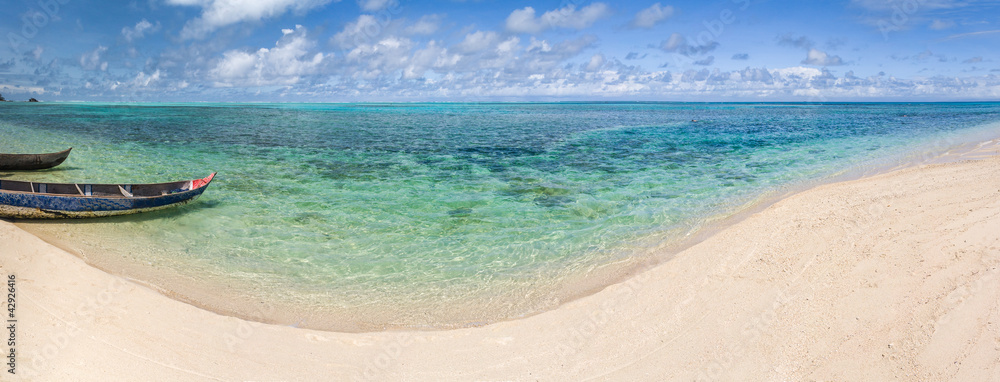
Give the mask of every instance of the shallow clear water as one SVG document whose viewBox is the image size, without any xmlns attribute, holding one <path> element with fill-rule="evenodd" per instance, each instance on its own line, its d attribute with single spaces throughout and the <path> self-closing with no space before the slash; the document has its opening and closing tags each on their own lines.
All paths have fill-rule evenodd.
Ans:
<svg viewBox="0 0 1000 382">
<path fill-rule="evenodd" d="M 999 135 L 1000 104 L 408 104 L 193 104 L 159 105 L 85 104 L 0 104 L 0 152 L 46 152 L 75 147 L 67 163 L 50 171 L 0 173 L 1 178 L 59 182 L 156 182 L 196 178 L 218 170 L 218 178 L 196 204 L 145 215 L 85 221 L 25 222 L 21 227 L 61 242 L 99 267 L 146 281 L 203 305 L 278 303 L 283 309 L 265 320 L 344 330 L 407 326 L 444 327 L 516 317 L 550 308 L 574 286 L 610 269 L 627 269 L 647 255 L 641 250 L 690 231 L 708 217 L 726 213 L 766 193 L 856 167 L 881 163 L 975 139 Z M 246 307 L 231 306 L 222 311 L 247 312 Z"/>
</svg>

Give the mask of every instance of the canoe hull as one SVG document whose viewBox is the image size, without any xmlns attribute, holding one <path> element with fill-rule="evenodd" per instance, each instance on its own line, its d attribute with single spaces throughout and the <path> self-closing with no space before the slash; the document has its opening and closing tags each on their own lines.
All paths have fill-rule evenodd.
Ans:
<svg viewBox="0 0 1000 382">
<path fill-rule="evenodd" d="M 52 168 L 62 163 L 66 160 L 72 149 L 68 149 L 59 153 L 36 154 L 0 154 L 0 170 L 15 171 L 36 170 Z"/>
<path fill-rule="evenodd" d="M 215 173 L 206 178 L 190 181 L 194 188 L 178 192 L 172 192 L 164 195 L 139 197 L 66 195 L 31 192 L 0 192 L 0 217 L 23 219 L 89 218 L 125 215 L 159 210 L 189 203 L 198 198 L 207 188 Z"/>
<path fill-rule="evenodd" d="M 127 203 L 135 200 L 121 199 L 91 198 L 86 199 L 78 198 L 54 197 L 62 199 L 74 199 L 69 201 L 49 200 L 17 200 L 18 198 L 11 198 L 11 194 L 0 193 L 0 217 L 20 219 L 46 219 L 103 217 L 133 214 L 160 210 L 186 204 L 196 200 L 205 188 L 201 188 L 195 195 L 191 195 L 181 198 L 181 194 L 169 195 L 170 198 L 165 197 L 156 203 Z M 33 207 L 29 205 L 41 205 L 41 207 Z"/>
</svg>

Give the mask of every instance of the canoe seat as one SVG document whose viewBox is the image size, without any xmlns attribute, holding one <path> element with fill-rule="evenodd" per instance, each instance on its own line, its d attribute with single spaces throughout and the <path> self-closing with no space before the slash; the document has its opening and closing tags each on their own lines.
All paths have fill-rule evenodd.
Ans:
<svg viewBox="0 0 1000 382">
<path fill-rule="evenodd" d="M 80 194 L 81 195 L 88 196 L 92 196 L 92 185 L 84 185 L 82 190 L 79 184 L 74 184 L 77 190 Z"/>
</svg>

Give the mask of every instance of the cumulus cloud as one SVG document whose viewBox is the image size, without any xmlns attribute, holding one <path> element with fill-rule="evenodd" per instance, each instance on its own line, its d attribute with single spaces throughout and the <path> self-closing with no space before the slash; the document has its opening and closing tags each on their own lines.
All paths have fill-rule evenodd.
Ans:
<svg viewBox="0 0 1000 382">
<path fill-rule="evenodd" d="M 331 39 L 331 43 L 341 48 L 350 49 L 359 46 L 376 42 L 389 36 L 397 35 L 401 31 L 407 34 L 418 35 L 422 34 L 432 27 L 429 23 L 433 22 L 431 18 L 423 18 L 415 24 L 407 28 L 403 28 L 404 20 L 398 19 L 394 20 L 383 17 L 379 17 L 374 15 L 362 14 L 354 21 L 347 24 L 344 29 L 334 35 Z M 436 29 L 436 25 L 432 28 Z"/>
<path fill-rule="evenodd" d="M 621 97 L 625 99 L 698 100 L 807 100 L 822 97 L 828 99 L 892 99 L 896 97 L 954 95 L 967 97 L 1000 93 L 1000 77 L 898 79 L 890 75 L 858 76 L 853 71 L 839 77 L 824 68 L 800 66 L 773 69 L 749 67 L 731 71 L 709 68 L 673 72 L 661 70 L 648 71 L 636 66 L 625 65 L 598 52 L 579 57 L 596 43 L 596 37 L 586 36 L 559 41 L 535 38 L 524 39 L 488 31 L 474 31 L 450 46 L 434 40 L 423 43 L 400 36 L 387 36 L 378 41 L 358 46 L 333 64 L 324 66 L 328 80 L 324 83 L 301 82 L 291 87 L 329 100 L 338 97 L 389 100 L 468 99 L 480 100 L 512 99 Z M 705 63 L 713 63 L 715 56 L 699 60 Z M 829 62 L 835 59 L 828 57 L 815 60 Z"/>
<path fill-rule="evenodd" d="M 447 48 L 441 46 L 435 41 L 430 41 L 426 47 L 415 52 L 403 71 L 402 76 L 403 79 L 417 79 L 424 78 L 425 74 L 428 70 L 449 68 L 455 65 L 461 57 L 456 54 L 450 54 Z"/>
<path fill-rule="evenodd" d="M 35 61 L 39 61 L 44 51 L 43 47 L 39 45 L 36 45 L 36 48 L 29 52 L 26 52 L 25 55 L 26 58 L 29 58 Z"/>
<path fill-rule="evenodd" d="M 466 53 L 470 53 L 483 51 L 495 45 L 500 39 L 500 37 L 498 33 L 490 31 L 486 32 L 480 31 L 476 31 L 476 32 L 468 34 L 461 42 L 455 45 L 455 49 L 460 52 Z"/>
<path fill-rule="evenodd" d="M 352 67 L 347 68 L 352 77 L 367 79 L 373 79 L 396 72 L 405 68 L 410 58 L 412 49 L 415 45 L 412 40 L 403 37 L 391 36 L 374 43 L 361 44 L 350 51 L 345 58 Z"/>
<path fill-rule="evenodd" d="M 467 34 L 463 39 L 449 46 L 433 40 L 423 44 L 403 36 L 389 35 L 376 42 L 362 44 L 352 49 L 339 61 L 329 66 L 338 80 L 336 85 L 329 83 L 323 85 L 324 89 L 334 88 L 338 91 L 359 92 L 379 90 L 385 93 L 413 95 L 420 91 L 437 88 L 444 92 L 463 90 L 462 98 L 481 97 L 475 89 L 481 89 L 483 97 L 497 88 L 520 92 L 531 86 L 544 86 L 554 81 L 565 81 L 573 73 L 583 73 L 589 67 L 588 73 L 596 73 L 612 65 L 601 53 L 591 57 L 576 71 L 571 60 L 596 45 L 597 38 L 591 34 L 560 41 L 553 41 L 532 37 L 527 42 L 516 36 L 507 36 L 491 31 L 476 31 Z"/>
<path fill-rule="evenodd" d="M 983 57 L 979 56 L 977 57 L 975 57 L 964 60 L 963 63 L 968 64 L 984 62 Z"/>
<path fill-rule="evenodd" d="M 713 67 L 717 58 L 722 66 L 749 59 L 750 53 L 728 52 L 734 62 L 717 55 L 719 43 L 686 38 L 678 32 L 653 41 L 649 55 L 642 50 L 615 52 L 597 49 L 597 37 L 575 31 L 592 25 L 610 11 L 594 12 L 579 4 L 545 12 L 528 7 L 515 10 L 505 25 L 493 30 L 462 29 L 462 33 L 441 32 L 443 16 L 429 15 L 414 20 L 359 14 L 340 31 L 330 31 L 329 44 L 316 44 L 302 27 L 284 30 L 278 42 L 238 50 L 214 39 L 185 42 L 143 62 L 138 59 L 128 60 L 134 67 L 107 69 L 108 58 L 124 52 L 100 46 L 80 56 L 78 68 L 73 57 L 66 65 L 74 75 L 84 68 L 88 90 L 114 87 L 152 94 L 175 94 L 165 89 L 182 89 L 193 98 L 220 96 L 229 99 L 265 99 L 296 93 L 288 100 L 473 100 L 618 97 L 622 99 L 777 100 L 805 100 L 820 94 L 831 99 L 881 99 L 885 97 L 954 94 L 965 98 L 991 94 L 1000 98 L 1000 75 L 946 79 L 934 78 L 898 79 L 889 74 L 868 77 L 865 71 L 838 76 L 823 67 L 846 64 L 832 47 L 799 35 L 777 36 L 772 44 L 800 49 L 805 59 L 790 68 L 725 70 Z M 148 39 L 156 26 L 145 20 L 122 30 L 121 42 Z M 684 63 L 671 66 L 670 71 L 623 64 L 616 56 L 631 64 L 658 54 Z M 641 28 L 671 19 L 667 16 L 647 25 L 637 14 L 630 27 Z M 68 77 L 39 76 L 55 86 L 65 86 Z M 897 59 L 937 60 L 929 51 Z M 173 3 L 212 4 L 209 0 L 169 0 Z M 573 33 L 535 34 L 562 28 Z M 287 13 L 298 9 L 288 4 L 281 12 Z M 17 83 L 28 87 L 34 79 Z M 964 59 L 948 58 L 956 65 Z"/>
<path fill-rule="evenodd" d="M 839 56 L 831 56 L 824 52 L 814 49 L 810 49 L 806 58 L 802 62 L 802 64 L 821 66 L 836 66 L 845 64 Z"/>
<path fill-rule="evenodd" d="M 153 73 L 148 75 L 144 72 L 140 72 L 130 83 L 135 87 L 147 87 L 151 84 L 157 82 L 161 79 L 161 70 L 157 70 Z"/>
<path fill-rule="evenodd" d="M 533 38 L 525 51 L 529 53 L 533 53 L 565 59 L 575 56 L 584 50 L 593 47 L 597 41 L 597 37 L 592 35 L 586 35 L 576 39 L 566 40 L 553 45 L 546 40 L 540 40 Z"/>
<path fill-rule="evenodd" d="M 658 2 L 651 6 L 636 13 L 633 19 L 629 24 L 630 27 L 635 28 L 643 28 L 648 29 L 653 27 L 657 24 L 671 17 L 674 13 L 674 8 L 671 6 L 663 6 Z"/>
<path fill-rule="evenodd" d="M 307 75 L 315 73 L 324 59 L 323 53 L 310 54 L 310 49 L 316 44 L 307 38 L 306 28 L 297 25 L 295 29 L 282 29 L 283 36 L 272 49 L 262 48 L 254 52 L 246 52 L 238 50 L 233 50 L 225 52 L 222 59 L 217 61 L 209 73 L 209 77 L 214 81 L 215 86 L 222 87 L 242 87 L 280 85 L 289 85 L 298 83 L 301 77 Z"/>
<path fill-rule="evenodd" d="M 144 19 L 143 19 L 132 28 L 124 27 L 121 32 L 126 41 L 131 42 L 135 40 L 143 38 L 147 32 L 154 32 L 160 28 L 159 21 L 155 25 Z"/>
<path fill-rule="evenodd" d="M 838 56 L 829 54 L 814 48 L 814 42 L 805 36 L 795 36 L 791 34 L 787 34 L 776 37 L 778 45 L 802 49 L 806 50 L 806 58 L 800 62 L 805 65 L 828 66 L 836 66 L 844 64 L 842 59 Z M 831 44 L 836 47 L 839 43 L 835 41 Z"/>
<path fill-rule="evenodd" d="M 427 15 L 423 16 L 415 23 L 409 26 L 405 29 L 405 33 L 413 35 L 430 35 L 437 31 L 442 17 L 443 16 L 435 14 L 433 15 Z"/>
<path fill-rule="evenodd" d="M 364 43 L 377 33 L 381 33 L 382 27 L 373 15 L 360 15 L 356 21 L 347 24 L 344 29 L 333 36 L 331 41 L 342 48 L 349 48 Z"/>
<path fill-rule="evenodd" d="M 79 63 L 82 68 L 86 70 L 95 70 L 99 69 L 103 71 L 107 70 L 108 64 L 107 62 L 102 60 L 102 54 L 108 50 L 107 47 L 99 45 L 95 50 L 82 54 L 79 60 Z"/>
<path fill-rule="evenodd" d="M 53 59 L 46 64 L 38 66 L 31 74 L 32 78 L 35 78 L 35 85 L 47 86 L 49 82 L 56 81 L 62 74 L 62 66 L 57 59 Z"/>
<path fill-rule="evenodd" d="M 577 10 L 575 5 L 571 4 L 566 7 L 546 12 L 541 17 L 536 17 L 536 10 L 531 6 L 513 11 L 506 20 L 506 29 L 511 32 L 535 34 L 551 28 L 583 29 L 592 25 L 597 21 L 610 15 L 611 11 L 607 4 L 597 2 Z"/>
<path fill-rule="evenodd" d="M 602 69 L 606 63 L 606 59 L 604 55 L 599 53 L 593 55 L 587 64 L 583 69 L 589 72 L 594 72 Z"/>
<path fill-rule="evenodd" d="M 690 45 L 685 37 L 678 33 L 674 33 L 667 39 L 662 41 L 659 47 L 662 50 L 671 53 L 678 53 L 687 56 L 706 54 L 716 49 L 719 45 L 716 41 L 712 41 L 704 45 Z"/>
<path fill-rule="evenodd" d="M 327 4 L 331 0 L 166 0 L 166 4 L 184 6 L 196 6 L 202 8 L 201 16 L 188 22 L 181 32 L 181 37 L 186 39 L 197 38 L 202 38 L 220 27 L 247 21 L 256 21 L 279 16 L 289 11 L 298 12 L 304 12 Z"/>
</svg>

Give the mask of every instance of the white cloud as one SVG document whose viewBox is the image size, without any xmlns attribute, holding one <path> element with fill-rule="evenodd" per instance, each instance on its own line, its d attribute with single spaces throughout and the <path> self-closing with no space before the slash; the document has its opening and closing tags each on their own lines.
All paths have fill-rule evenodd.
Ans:
<svg viewBox="0 0 1000 382">
<path fill-rule="evenodd" d="M 518 32 L 537 33 L 544 29 L 542 25 L 535 18 L 535 10 L 531 7 L 526 7 L 526 8 L 513 11 L 508 17 L 506 21 L 506 27 L 508 31 Z"/>
<path fill-rule="evenodd" d="M 405 33 L 412 35 L 428 35 L 432 34 L 438 30 L 440 21 L 443 16 L 434 14 L 436 15 L 427 15 L 423 16 L 414 24 L 409 26 L 405 29 Z"/>
<path fill-rule="evenodd" d="M 599 53 L 593 55 L 584 69 L 589 72 L 594 72 L 599 70 L 603 68 L 606 62 L 606 59 L 604 55 Z"/>
<path fill-rule="evenodd" d="M 590 54 L 577 65 L 579 54 L 593 44 L 594 38 L 551 41 L 534 38 L 527 42 L 511 36 L 480 51 L 464 54 L 456 52 L 455 46 L 445 46 L 435 40 L 422 46 L 405 38 L 390 37 L 376 43 L 359 47 L 335 67 L 344 73 L 333 76 L 325 83 L 311 88 L 322 99 L 342 99 L 406 100 L 459 99 L 463 100 L 572 99 L 687 100 L 857 100 L 934 99 L 938 97 L 983 97 L 1000 95 L 1000 75 L 963 78 L 926 78 L 900 79 L 882 75 L 860 77 L 851 72 L 838 76 L 826 69 L 804 66 L 773 69 L 752 68 L 730 71 L 709 68 L 679 72 L 649 71 L 606 58 L 603 53 Z"/>
<path fill-rule="evenodd" d="M 282 30 L 283 36 L 272 49 L 263 48 L 251 53 L 235 50 L 225 52 L 222 59 L 217 61 L 208 74 L 218 87 L 242 87 L 280 85 L 289 85 L 298 83 L 302 76 L 316 73 L 325 56 L 321 53 L 310 55 L 309 50 L 316 44 L 307 38 L 306 28 L 297 25 L 294 30 L 286 29 Z"/>
<path fill-rule="evenodd" d="M 366 79 L 372 79 L 401 70 L 409 64 L 411 52 L 414 46 L 412 39 L 390 36 L 376 43 L 370 44 L 362 44 L 350 51 L 345 57 L 349 64 L 356 65 L 347 69 L 351 77 Z"/>
<path fill-rule="evenodd" d="M 577 10 L 575 5 L 571 4 L 566 7 L 546 12 L 540 17 L 536 18 L 534 8 L 530 7 L 514 10 L 506 20 L 506 29 L 511 32 L 536 34 L 551 28 L 585 29 L 600 19 L 610 15 L 611 9 L 606 4 L 598 2 Z"/>
<path fill-rule="evenodd" d="M 37 94 L 41 95 L 47 93 L 43 87 L 33 86 L 24 86 L 13 84 L 8 84 L 0 83 L 0 92 L 16 93 L 26 93 Z"/>
<path fill-rule="evenodd" d="M 341 47 L 346 48 L 351 47 L 365 43 L 369 39 L 368 35 L 373 35 L 377 32 L 381 32 L 382 28 L 372 15 L 360 15 L 356 21 L 347 24 L 344 29 L 333 36 L 332 41 Z"/>
<path fill-rule="evenodd" d="M 501 92 L 513 92 L 529 83 L 547 84 L 551 81 L 566 81 L 573 71 L 568 61 L 595 45 L 597 38 L 591 35 L 555 42 L 534 38 L 525 44 L 518 36 L 508 36 L 504 40 L 498 32 L 478 31 L 469 34 L 461 41 L 451 46 L 444 46 L 438 41 L 430 41 L 423 46 L 405 37 L 389 36 L 375 43 L 363 44 L 351 50 L 339 63 L 329 66 L 338 72 L 330 77 L 338 80 L 322 84 L 323 88 L 336 87 L 337 91 L 355 94 L 376 91 L 380 94 L 402 94 L 413 95 L 432 88 L 439 88 L 446 92 L 461 92 L 462 99 L 478 98 L 490 95 L 497 88 Z M 594 67 L 600 66 L 603 56 L 592 58 Z"/>
<path fill-rule="evenodd" d="M 409 63 L 403 71 L 403 79 L 414 79 L 423 78 L 427 70 L 434 69 L 443 69 L 452 67 L 457 64 L 462 57 L 456 54 L 449 54 L 448 49 L 438 45 L 436 41 L 432 41 L 427 44 L 426 48 L 416 51 Z"/>
<path fill-rule="evenodd" d="M 814 49 L 810 49 L 807 54 L 807 58 L 802 61 L 802 64 L 822 66 L 834 66 L 843 65 L 842 59 L 838 56 L 830 56 L 825 52 Z"/>
<path fill-rule="evenodd" d="M 674 33 L 666 40 L 662 41 L 659 47 L 661 50 L 672 53 L 678 53 L 686 56 L 706 54 L 716 49 L 719 45 L 716 41 L 712 41 L 704 45 L 690 45 L 685 37 L 678 33 Z"/>
<path fill-rule="evenodd" d="M 402 20 L 392 20 L 367 14 L 359 15 L 357 20 L 346 25 L 343 30 L 334 35 L 331 40 L 334 44 L 342 48 L 347 49 L 379 41 L 385 37 L 395 35 L 401 28 Z"/>
<path fill-rule="evenodd" d="M 374 25 L 376 21 L 367 17 L 361 17 L 335 36 L 331 42 L 350 49 L 339 62 L 329 65 L 335 77 L 359 82 L 352 85 L 361 87 L 390 82 L 418 80 L 420 83 L 409 83 L 409 87 L 441 81 L 474 78 L 487 82 L 506 81 L 520 81 L 534 74 L 542 75 L 563 69 L 569 59 L 594 46 L 597 40 L 595 36 L 587 35 L 574 39 L 552 42 L 542 39 L 532 38 L 527 45 L 517 36 L 506 36 L 494 31 L 476 31 L 468 33 L 459 41 L 448 47 L 435 39 L 423 44 L 405 36 L 409 29 L 396 26 L 376 34 L 378 38 L 373 40 L 364 31 L 366 26 Z M 479 77 L 493 72 L 497 76 L 490 79 Z"/>
<path fill-rule="evenodd" d="M 37 45 L 35 49 L 31 51 L 30 56 L 31 57 L 36 61 L 40 60 L 42 53 L 43 55 L 44 49 L 41 45 Z"/>
<path fill-rule="evenodd" d="M 684 36 L 678 33 L 673 33 L 668 39 L 661 42 L 661 49 L 668 52 L 672 52 L 678 50 L 681 46 L 686 45 L 686 40 Z"/>
<path fill-rule="evenodd" d="M 132 28 L 124 27 L 121 32 L 126 41 L 131 42 L 135 40 L 143 38 L 147 32 L 154 32 L 159 29 L 160 25 L 158 21 L 156 26 L 145 19 L 143 19 Z"/>
<path fill-rule="evenodd" d="M 653 27 L 657 24 L 671 17 L 674 13 L 674 8 L 671 6 L 666 6 L 664 7 L 658 2 L 649 7 L 638 12 L 630 23 L 629 25 L 634 28 L 644 28 L 648 29 Z"/>
<path fill-rule="evenodd" d="M 489 31 L 489 32 L 478 31 L 468 34 L 461 42 L 455 45 L 455 49 L 460 52 L 467 53 L 479 52 L 487 49 L 495 45 L 499 41 L 500 37 L 496 32 Z"/>
<path fill-rule="evenodd" d="M 493 69 L 506 67 L 516 60 L 521 48 L 520 44 L 521 40 L 516 36 L 510 36 L 505 40 L 497 44 L 493 50 L 484 51 L 481 57 L 467 59 L 467 67 L 472 70 L 487 69 Z"/>
<path fill-rule="evenodd" d="M 785 79 L 786 81 L 791 80 L 808 80 L 823 75 L 823 71 L 819 69 L 806 67 L 790 67 L 786 68 L 776 69 L 772 71 L 772 76 Z"/>
<path fill-rule="evenodd" d="M 65 64 L 75 67 L 72 76 L 89 69 L 75 86 L 81 90 L 85 79 L 94 90 L 67 94 L 98 94 L 115 82 L 120 95 L 124 89 L 177 95 L 165 89 L 186 89 L 177 97 L 245 99 L 260 91 L 260 99 L 293 93 L 289 100 L 389 99 L 406 100 L 459 100 L 568 98 L 677 99 L 722 100 L 745 99 L 778 100 L 814 97 L 867 99 L 941 94 L 968 97 L 984 94 L 1000 94 L 1000 75 L 954 78 L 894 78 L 890 75 L 869 76 L 870 65 L 842 75 L 834 65 L 845 65 L 838 48 L 797 35 L 779 36 L 769 44 L 792 47 L 801 54 L 792 68 L 749 68 L 731 71 L 710 67 L 718 61 L 722 67 L 742 64 L 752 54 L 731 51 L 720 57 L 718 42 L 694 39 L 695 35 L 663 34 L 655 41 L 633 41 L 633 48 L 652 42 L 650 56 L 683 59 L 685 64 L 665 70 L 626 65 L 615 59 L 629 53 L 623 60 L 635 60 L 645 56 L 641 50 L 634 52 L 597 49 L 597 38 L 575 31 L 590 26 L 610 13 L 608 6 L 598 3 L 586 7 L 579 5 L 550 10 L 523 7 L 499 18 L 507 24 L 492 30 L 462 29 L 462 34 L 445 30 L 441 15 L 427 15 L 418 19 L 384 18 L 376 14 L 357 15 L 341 30 L 331 30 L 330 46 L 320 44 L 301 27 L 283 30 L 278 42 L 233 50 L 230 39 L 209 39 L 179 44 L 156 56 L 127 59 L 131 65 L 127 74 L 117 65 L 108 73 L 109 58 L 126 55 L 126 49 L 98 47 Z M 669 8 L 658 3 L 634 15 L 623 16 L 618 27 L 662 27 Z M 120 41 L 147 41 L 157 26 L 146 19 L 122 29 Z M 72 88 L 70 75 L 40 76 L 17 83 L 22 86 L 33 84 L 50 89 Z M 167 0 L 173 3 L 209 7 L 222 0 Z M 320 4 L 331 0 L 307 2 L 286 0 L 279 12 L 289 13 L 297 9 L 294 4 Z M 928 51 L 913 56 L 912 61 L 933 63 L 937 56 Z M 993 56 L 969 59 L 967 63 L 995 61 Z M 935 15 L 928 15 L 918 26 L 928 28 Z M 987 31 L 955 37 L 981 36 L 999 31 Z M 950 60 L 956 66 L 972 54 Z M 36 80 L 44 76 L 50 83 L 40 85 Z M 212 85 L 231 89 L 204 89 Z M 258 19 L 275 16 L 265 12 Z"/>
<path fill-rule="evenodd" d="M 167 4 L 186 6 L 197 6 L 203 9 L 201 16 L 188 22 L 181 32 L 181 37 L 186 39 L 193 38 L 201 38 L 221 27 L 246 21 L 255 21 L 279 16 L 289 11 L 304 12 L 327 4 L 331 0 L 166 0 Z"/>
<path fill-rule="evenodd" d="M 103 71 L 107 69 L 108 64 L 106 61 L 102 61 L 102 54 L 108 50 L 107 47 L 99 45 L 95 50 L 85 53 L 80 57 L 79 62 L 81 67 L 86 70 L 94 70 L 99 69 Z"/>
<path fill-rule="evenodd" d="M 359 5 L 363 11 L 374 12 L 378 11 L 395 6 L 397 4 L 396 0 L 358 0 Z"/>
<path fill-rule="evenodd" d="M 132 84 L 136 87 L 148 87 L 152 83 L 159 81 L 161 78 L 161 71 L 157 69 L 152 75 L 148 75 L 143 72 L 138 73 L 138 75 L 133 79 Z"/>
</svg>

